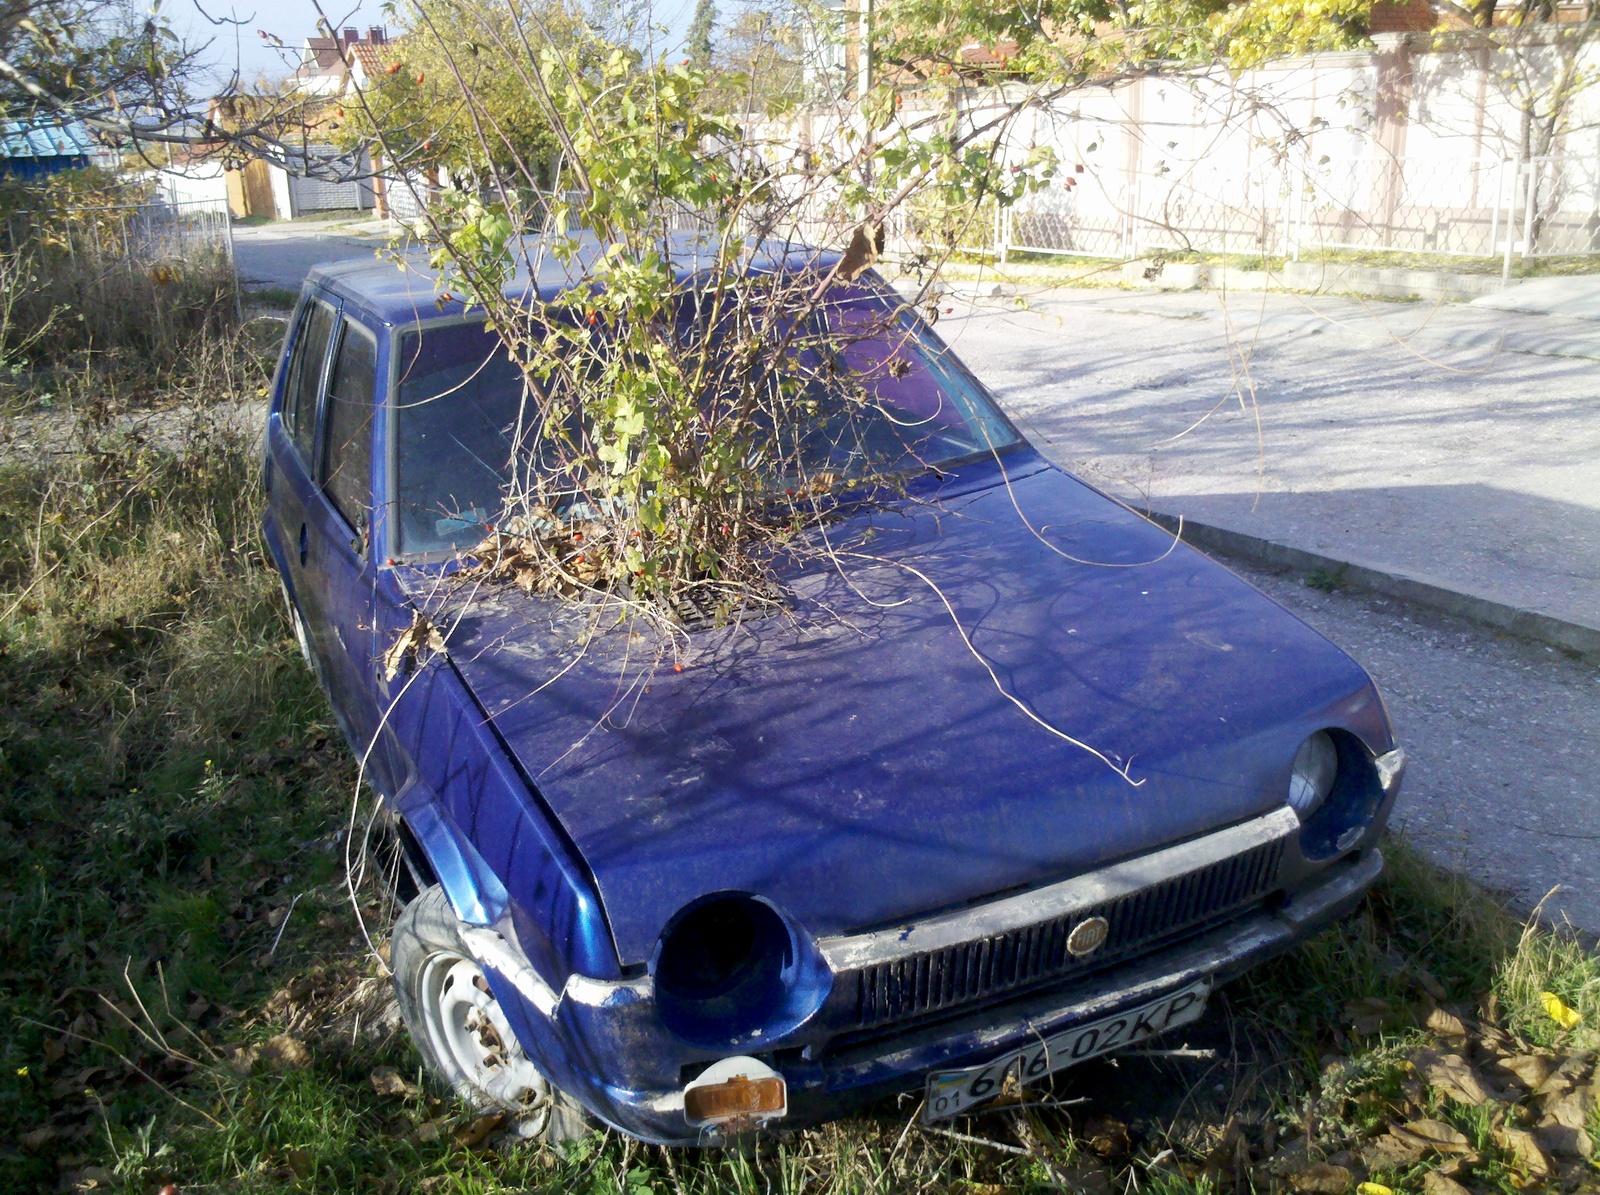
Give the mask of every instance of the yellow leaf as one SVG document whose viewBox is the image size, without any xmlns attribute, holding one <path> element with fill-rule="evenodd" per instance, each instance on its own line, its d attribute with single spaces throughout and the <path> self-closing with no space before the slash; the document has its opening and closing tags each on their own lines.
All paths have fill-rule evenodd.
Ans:
<svg viewBox="0 0 1600 1195">
<path fill-rule="evenodd" d="M 1357 1195 L 1396 1195 L 1392 1188 L 1375 1182 L 1362 1182 L 1357 1189 Z"/>
<path fill-rule="evenodd" d="M 1541 992 L 1540 999 L 1543 1007 L 1548 1016 L 1564 1029 L 1569 1030 L 1576 1028 L 1583 1020 L 1582 1014 L 1568 1005 L 1557 995 L 1551 992 Z"/>
</svg>

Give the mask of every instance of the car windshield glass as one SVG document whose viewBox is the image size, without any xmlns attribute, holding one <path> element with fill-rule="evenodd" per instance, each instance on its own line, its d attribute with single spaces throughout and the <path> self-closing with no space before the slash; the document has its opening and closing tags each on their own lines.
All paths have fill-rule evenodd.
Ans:
<svg viewBox="0 0 1600 1195">
<path fill-rule="evenodd" d="M 978 382 L 912 311 L 863 288 L 852 290 L 813 313 L 795 340 L 799 347 L 785 372 L 803 383 L 806 408 L 815 414 L 775 430 L 770 476 L 784 487 L 828 473 L 845 479 L 909 473 L 1012 447 L 1019 438 L 985 394 Z"/>
<path fill-rule="evenodd" d="M 784 366 L 790 381 L 804 388 L 808 418 L 774 430 L 759 465 L 776 490 L 827 472 L 844 479 L 908 473 L 1012 447 L 1018 438 L 975 380 L 912 312 L 896 309 L 874 291 L 856 287 L 809 318 Z M 395 503 L 402 554 L 424 554 L 474 546 L 502 510 L 516 460 L 525 469 L 533 451 L 536 412 L 521 374 L 495 336 L 478 322 L 435 325 L 402 336 L 396 409 Z"/>
</svg>

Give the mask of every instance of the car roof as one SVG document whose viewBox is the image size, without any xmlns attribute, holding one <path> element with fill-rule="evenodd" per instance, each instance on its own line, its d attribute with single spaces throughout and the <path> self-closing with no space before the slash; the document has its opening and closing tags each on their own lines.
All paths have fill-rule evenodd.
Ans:
<svg viewBox="0 0 1600 1195">
<path fill-rule="evenodd" d="M 464 313 L 466 306 L 459 298 L 440 302 L 439 272 L 430 266 L 426 250 L 413 249 L 392 257 L 358 258 L 318 265 L 308 273 L 307 284 L 326 288 L 392 326 Z M 520 260 L 534 263 L 534 274 L 522 264 L 503 289 L 507 298 L 553 300 L 559 293 L 590 279 L 606 248 L 592 233 L 577 234 L 578 249 L 569 266 L 551 252 L 552 237 L 523 237 Z M 841 254 L 793 242 L 771 239 L 750 245 L 744 269 L 751 274 L 774 271 L 829 270 Z M 719 245 L 717 237 L 695 232 L 676 232 L 665 241 L 679 283 L 711 268 Z"/>
</svg>

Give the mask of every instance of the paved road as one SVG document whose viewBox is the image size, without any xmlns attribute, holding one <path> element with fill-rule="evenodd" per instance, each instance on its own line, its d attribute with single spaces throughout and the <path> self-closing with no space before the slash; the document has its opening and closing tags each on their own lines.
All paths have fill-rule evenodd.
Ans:
<svg viewBox="0 0 1600 1195">
<path fill-rule="evenodd" d="M 1527 605 L 1574 613 L 1600 626 L 1600 400 L 1595 399 L 1600 324 L 1485 309 L 1288 296 L 1234 295 L 1224 310 L 1215 295 L 1053 290 L 1029 297 L 1026 311 L 1013 298 L 955 301 L 940 327 L 1043 449 L 1088 478 L 1163 508 L 1346 559 L 1389 564 Z M 1559 884 L 1548 909 L 1600 934 L 1600 672 L 1555 651 L 1380 599 L 1306 589 L 1297 579 L 1241 568 L 1251 580 L 1360 659 L 1382 687 L 1412 762 L 1395 824 L 1434 857 L 1530 908 Z M 381 241 L 302 222 L 239 231 L 238 258 L 246 278 L 295 288 L 316 262 L 370 254 Z M 1245 404 L 1231 397 L 1230 342 L 1250 353 Z M 1187 435 L 1180 434 L 1215 405 L 1216 413 Z"/>
<path fill-rule="evenodd" d="M 939 325 L 961 354 L 993 386 L 1036 443 L 1068 467 L 1136 502 L 1332 557 L 1377 566 L 1600 629 L 1600 322 L 1454 305 L 1376 303 L 1324 296 L 1234 294 L 1224 306 L 1216 294 L 1057 290 L 1038 293 L 1022 311 L 1011 298 L 961 303 Z"/>
<path fill-rule="evenodd" d="M 280 287 L 297 290 L 313 265 L 353 257 L 369 257 L 384 246 L 386 238 L 352 235 L 348 221 L 297 220 L 234 229 L 235 259 L 241 278 L 248 287 Z"/>
</svg>

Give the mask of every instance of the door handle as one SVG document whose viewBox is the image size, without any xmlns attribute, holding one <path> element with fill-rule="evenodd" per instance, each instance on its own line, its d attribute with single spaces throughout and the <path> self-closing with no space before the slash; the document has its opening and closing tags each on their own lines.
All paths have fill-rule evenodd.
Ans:
<svg viewBox="0 0 1600 1195">
<path fill-rule="evenodd" d="M 307 525 L 302 523 L 299 533 L 299 558 L 302 568 L 306 565 L 308 554 L 308 550 L 309 542 Z"/>
</svg>

